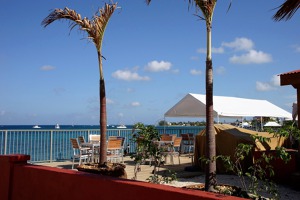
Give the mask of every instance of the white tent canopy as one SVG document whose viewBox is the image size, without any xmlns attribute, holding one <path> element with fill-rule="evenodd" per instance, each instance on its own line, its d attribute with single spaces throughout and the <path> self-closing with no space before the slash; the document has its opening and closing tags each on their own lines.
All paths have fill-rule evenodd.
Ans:
<svg viewBox="0 0 300 200">
<path fill-rule="evenodd" d="M 264 124 L 264 127 L 281 127 L 281 125 L 276 122 L 272 121 L 269 121 L 271 122 L 266 122 L 268 123 Z"/>
<path fill-rule="evenodd" d="M 269 102 L 265 100 L 248 99 L 242 98 L 232 97 L 218 96 L 214 96 L 213 101 L 214 117 L 275 117 L 288 119 L 292 119 L 292 114 Z M 189 93 L 165 113 L 165 117 L 205 117 L 206 113 L 206 95 L 196 94 Z"/>
</svg>

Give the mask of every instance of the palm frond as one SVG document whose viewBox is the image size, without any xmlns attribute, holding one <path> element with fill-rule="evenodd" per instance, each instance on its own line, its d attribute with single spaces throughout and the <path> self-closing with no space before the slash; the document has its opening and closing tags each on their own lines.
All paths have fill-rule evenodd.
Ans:
<svg viewBox="0 0 300 200">
<path fill-rule="evenodd" d="M 273 17 L 274 20 L 276 21 L 280 21 L 284 19 L 287 20 L 291 19 L 294 14 L 295 14 L 297 10 L 300 6 L 300 0 L 286 0 L 283 4 L 276 8 L 278 10 Z"/>
<path fill-rule="evenodd" d="M 98 50 L 99 49 L 101 48 L 102 41 L 106 27 L 110 18 L 117 7 L 117 3 L 113 4 L 105 4 L 105 6 L 101 9 L 99 9 L 98 13 L 95 14 L 92 20 L 92 23 L 94 27 L 93 31 L 93 35 L 92 33 L 94 39 L 93 40 Z M 98 14 L 100 15 L 97 15 Z"/>
<path fill-rule="evenodd" d="M 214 11 L 215 5 L 216 7 L 217 0 L 194 0 L 194 2 L 196 5 L 202 12 L 204 16 L 204 17 L 206 20 L 211 19 Z M 190 3 L 191 0 L 189 0 Z"/>
<path fill-rule="evenodd" d="M 74 27 L 79 26 L 81 30 L 88 30 L 92 29 L 92 25 L 88 19 L 86 18 L 82 19 L 80 14 L 76 13 L 76 11 L 74 10 L 72 10 L 66 7 L 67 8 L 61 9 L 56 9 L 49 14 L 42 22 L 42 24 L 45 28 L 46 27 L 52 23 L 57 20 L 71 20 L 70 29 L 71 31 Z"/>
<path fill-rule="evenodd" d="M 103 37 L 106 26 L 110 18 L 117 6 L 117 3 L 113 4 L 109 4 L 105 3 L 105 6 L 98 11 L 93 17 L 91 21 L 86 17 L 82 19 L 80 14 L 76 13 L 76 11 L 68 8 L 67 7 L 62 10 L 63 9 L 56 9 L 53 11 L 42 21 L 42 26 L 46 27 L 52 23 L 57 20 L 71 20 L 70 29 L 71 30 L 77 26 L 79 26 L 79 30 L 86 31 L 88 35 L 87 39 L 91 39 L 94 43 L 95 44 L 97 49 L 100 50 Z"/>
</svg>

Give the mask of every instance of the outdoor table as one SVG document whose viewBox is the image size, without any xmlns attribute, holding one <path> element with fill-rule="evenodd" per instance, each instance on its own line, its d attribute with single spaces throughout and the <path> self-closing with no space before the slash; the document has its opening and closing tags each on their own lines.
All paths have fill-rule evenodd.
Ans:
<svg viewBox="0 0 300 200">
<path fill-rule="evenodd" d="M 173 141 L 165 141 L 159 140 L 161 141 L 152 141 L 156 144 L 158 144 L 159 149 L 161 147 L 168 146 L 172 146 L 173 145 Z"/>
<path fill-rule="evenodd" d="M 157 144 L 159 149 L 164 149 L 164 151 L 172 151 L 173 146 L 174 142 L 175 141 L 169 140 L 163 140 L 157 141 L 158 140 L 154 141 L 153 140 L 154 144 Z M 173 158 L 171 156 L 171 162 L 173 162 Z M 166 159 L 165 161 L 167 161 Z"/>
<path fill-rule="evenodd" d="M 100 141 L 98 142 L 86 142 L 81 144 L 82 147 L 89 147 L 92 151 L 91 160 L 94 161 L 94 156 L 95 148 L 100 147 Z"/>
</svg>

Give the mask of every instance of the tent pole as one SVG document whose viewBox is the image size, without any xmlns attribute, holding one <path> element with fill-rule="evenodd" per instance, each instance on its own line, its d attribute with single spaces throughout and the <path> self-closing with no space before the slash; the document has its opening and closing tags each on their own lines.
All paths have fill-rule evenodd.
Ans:
<svg viewBox="0 0 300 200">
<path fill-rule="evenodd" d="M 242 123 L 241 127 L 243 128 L 244 127 L 243 124 L 243 115 L 241 118 L 241 123 Z"/>
<path fill-rule="evenodd" d="M 165 119 L 166 119 L 164 114 L 164 123 L 163 122 L 164 130 L 164 135 L 165 133 L 166 120 Z"/>
<path fill-rule="evenodd" d="M 262 115 L 261 118 L 261 131 L 263 131 L 263 124 Z"/>
</svg>

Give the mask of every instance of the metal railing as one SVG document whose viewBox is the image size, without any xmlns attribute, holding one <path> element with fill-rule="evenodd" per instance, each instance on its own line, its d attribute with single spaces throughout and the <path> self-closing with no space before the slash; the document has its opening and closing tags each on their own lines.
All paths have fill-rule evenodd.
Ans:
<svg viewBox="0 0 300 200">
<path fill-rule="evenodd" d="M 30 162 L 49 162 L 61 160 L 68 160 L 72 158 L 73 151 L 71 145 L 70 138 L 78 138 L 78 136 L 83 136 L 87 140 L 91 134 L 95 134 L 100 135 L 100 129 L 50 129 L 35 130 L 29 129 L 21 129 L 19 130 L 0 130 L 0 155 L 15 154 L 27 154 L 31 156 Z M 131 152 L 135 152 L 135 144 L 131 141 L 132 129 L 107 129 L 107 137 L 112 136 L 120 136 L 125 137 L 125 147 L 128 147 L 127 151 Z M 160 134 L 164 133 L 180 135 L 182 133 L 192 133 L 196 134 L 200 132 L 204 127 L 157 127 L 157 129 Z"/>
</svg>

